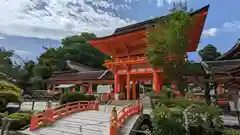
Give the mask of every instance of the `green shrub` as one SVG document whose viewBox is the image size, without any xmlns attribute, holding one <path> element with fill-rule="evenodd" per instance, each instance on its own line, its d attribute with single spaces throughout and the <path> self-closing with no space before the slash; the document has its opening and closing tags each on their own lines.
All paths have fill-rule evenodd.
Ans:
<svg viewBox="0 0 240 135">
<path fill-rule="evenodd" d="M 88 95 L 88 99 L 89 101 L 96 100 L 96 97 L 93 95 Z"/>
<path fill-rule="evenodd" d="M 0 91 L 12 91 L 18 94 L 19 96 L 21 92 L 20 88 L 17 87 L 13 84 L 6 81 L 0 80 Z"/>
<path fill-rule="evenodd" d="M 71 92 L 67 92 L 63 94 L 60 99 L 60 104 L 64 104 L 77 101 L 89 101 L 94 100 L 97 98 L 93 95 L 85 95 L 84 93 L 80 92 L 73 93 Z"/>
<path fill-rule="evenodd" d="M 228 129 L 230 130 L 224 130 L 224 134 L 229 135 L 240 135 L 240 131 L 232 129 Z"/>
<path fill-rule="evenodd" d="M 6 105 L 10 102 L 18 102 L 18 103 L 22 101 L 20 100 L 21 94 L 21 90 L 13 84 L 7 82 L 2 80 L 0 80 L 0 110 L 1 112 L 5 111 L 6 107 Z"/>
<path fill-rule="evenodd" d="M 14 113 L 6 117 L 12 119 L 13 119 L 13 120 L 10 125 L 9 129 L 12 130 L 19 130 L 24 127 L 30 124 L 31 114 L 32 113 L 25 113 L 17 112 L 19 113 Z"/>
</svg>

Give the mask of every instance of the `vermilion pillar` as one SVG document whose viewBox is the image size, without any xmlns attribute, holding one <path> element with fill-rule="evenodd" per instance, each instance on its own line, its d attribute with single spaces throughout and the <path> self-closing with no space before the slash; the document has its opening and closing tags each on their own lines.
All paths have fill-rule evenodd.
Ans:
<svg viewBox="0 0 240 135">
<path fill-rule="evenodd" d="M 59 93 L 62 93 L 62 88 L 57 89 L 59 90 Z"/>
<path fill-rule="evenodd" d="M 49 83 L 47 86 L 47 92 L 50 93 L 51 91 L 51 85 Z"/>
<path fill-rule="evenodd" d="M 125 87 L 125 81 L 126 80 L 122 79 L 119 85 L 120 85 L 119 92 L 122 92 Z"/>
<path fill-rule="evenodd" d="M 153 75 L 153 89 L 155 90 L 157 94 L 160 94 L 160 91 L 163 80 L 163 74 L 158 72 L 155 71 L 157 70 L 154 70 Z"/>
<path fill-rule="evenodd" d="M 55 85 L 53 85 L 52 87 L 52 91 L 54 94 L 55 89 Z"/>
<path fill-rule="evenodd" d="M 123 77 L 121 77 L 119 84 L 119 92 L 121 96 L 119 97 L 120 101 L 122 98 L 123 100 L 122 93 L 125 87 L 125 76 Z"/>
<path fill-rule="evenodd" d="M 130 100 L 130 84 L 131 86 L 130 81 L 131 81 L 130 78 L 130 74 L 131 73 L 127 72 L 127 100 Z"/>
<path fill-rule="evenodd" d="M 136 91 L 136 80 L 135 77 L 132 81 L 132 89 L 133 93 L 132 91 L 133 95 L 132 99 L 135 100 L 137 96 L 135 95 L 137 94 Z"/>
<path fill-rule="evenodd" d="M 88 86 L 88 94 L 92 94 L 92 84 L 89 83 Z"/>
<path fill-rule="evenodd" d="M 72 90 L 73 93 L 77 92 L 76 91 L 75 87 L 73 87 Z"/>
<path fill-rule="evenodd" d="M 224 84 L 220 85 L 220 95 L 223 95 L 224 91 L 224 85 L 222 85 Z"/>
<path fill-rule="evenodd" d="M 114 77 L 114 92 L 115 94 L 119 93 L 119 76 L 117 72 L 115 72 Z"/>
</svg>

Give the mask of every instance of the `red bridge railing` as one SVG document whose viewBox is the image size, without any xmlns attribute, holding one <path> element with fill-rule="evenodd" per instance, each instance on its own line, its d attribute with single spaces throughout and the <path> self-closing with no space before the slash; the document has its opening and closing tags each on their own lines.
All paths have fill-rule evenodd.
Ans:
<svg viewBox="0 0 240 135">
<path fill-rule="evenodd" d="M 123 127 L 125 121 L 130 117 L 137 114 L 141 114 L 143 112 L 143 108 L 142 104 L 138 103 L 132 105 L 128 105 L 123 108 L 117 113 L 116 107 L 113 107 L 113 109 L 110 118 L 111 116 L 110 121 L 110 128 L 109 133 L 110 131 L 109 135 L 118 135 L 118 129 Z"/>
<path fill-rule="evenodd" d="M 56 121 L 56 120 L 69 115 L 75 112 L 79 112 L 89 110 L 99 110 L 99 103 L 95 101 L 77 101 L 79 102 L 66 103 L 68 104 L 61 105 L 57 107 L 53 108 L 49 108 L 44 111 L 44 112 L 36 114 L 33 114 L 31 118 L 30 127 L 30 131 L 36 130 L 37 129 L 45 125 L 51 124 L 52 123 Z"/>
</svg>

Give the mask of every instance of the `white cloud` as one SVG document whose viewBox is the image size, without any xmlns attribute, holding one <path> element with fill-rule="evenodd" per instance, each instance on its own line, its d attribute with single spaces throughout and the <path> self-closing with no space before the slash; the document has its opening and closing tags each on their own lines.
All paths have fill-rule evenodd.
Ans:
<svg viewBox="0 0 240 135">
<path fill-rule="evenodd" d="M 175 2 L 184 2 L 188 0 L 156 0 L 157 4 L 156 2 L 157 6 L 157 7 L 161 7 L 161 6 L 169 4 L 173 4 Z"/>
<path fill-rule="evenodd" d="M 24 50 L 14 50 L 15 53 L 20 56 L 27 56 L 33 54 L 31 52 Z"/>
<path fill-rule="evenodd" d="M 223 31 L 235 31 L 240 29 L 240 21 L 232 21 L 230 22 L 225 22 L 223 25 Z"/>
<path fill-rule="evenodd" d="M 140 0 L 124 0 L 125 4 L 126 3 L 138 2 Z"/>
<path fill-rule="evenodd" d="M 0 20 L 1 20 L 0 27 L 0 33 L 2 33 L 10 35 L 14 35 L 32 37 L 59 39 L 68 35 L 77 34 L 83 32 L 93 32 L 100 36 L 104 36 L 112 33 L 117 27 L 121 27 L 136 22 L 133 20 L 129 20 L 118 17 L 113 13 L 121 9 L 130 9 L 129 5 L 123 4 L 116 4 L 111 0 L 18 0 L 16 3 L 16 0 L 0 0 L 0 13 L 1 11 Z M 131 2 L 134 0 L 127 0 L 127 2 Z"/>
<path fill-rule="evenodd" d="M 24 61 L 30 59 L 28 58 L 32 58 L 34 56 L 33 53 L 26 50 L 14 50 L 15 56 L 14 55 L 14 60 L 19 64 Z"/>
<path fill-rule="evenodd" d="M 208 29 L 204 29 L 202 33 L 203 36 L 208 37 L 213 37 L 217 35 L 215 34 L 219 31 L 218 30 L 217 28 L 210 28 Z"/>
<path fill-rule="evenodd" d="M 0 40 L 4 39 L 5 37 L 0 35 Z"/>
</svg>

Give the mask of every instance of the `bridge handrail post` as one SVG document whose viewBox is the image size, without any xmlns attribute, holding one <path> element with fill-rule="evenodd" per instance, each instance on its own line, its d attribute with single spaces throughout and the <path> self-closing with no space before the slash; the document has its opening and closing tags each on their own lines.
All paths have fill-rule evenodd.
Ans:
<svg viewBox="0 0 240 135">
<path fill-rule="evenodd" d="M 86 109 L 91 110 L 95 109 L 93 107 L 93 105 L 94 105 L 92 101 L 88 101 L 88 105 Z"/>
<path fill-rule="evenodd" d="M 117 111 L 115 105 L 112 109 L 110 117 L 110 122 L 109 135 L 118 135 L 118 129 L 117 124 L 118 126 L 117 119 Z"/>
<path fill-rule="evenodd" d="M 31 117 L 30 126 L 30 131 L 32 131 L 38 128 L 38 115 L 37 114 L 33 114 Z"/>
<path fill-rule="evenodd" d="M 44 113 L 43 116 L 48 119 L 54 120 L 54 110 L 51 108 L 47 108 Z M 48 121 L 44 122 L 46 125 L 47 122 Z"/>
<path fill-rule="evenodd" d="M 43 125 L 49 124 L 55 121 L 60 118 L 68 115 L 76 111 L 78 112 L 90 110 L 99 110 L 99 102 L 97 101 L 76 101 L 78 102 L 67 103 L 63 105 L 58 106 L 53 108 L 46 108 L 44 112 L 36 114 L 36 113 L 31 116 L 30 127 L 30 131 L 37 130 L 35 129 L 39 128 L 39 123 L 45 124 Z M 66 113 L 62 114 L 63 110 Z M 116 135 L 115 133 L 114 135 Z"/>
<path fill-rule="evenodd" d="M 95 110 L 99 111 L 99 106 L 100 102 L 96 100 L 97 101 L 94 101 L 95 106 Z"/>
</svg>

